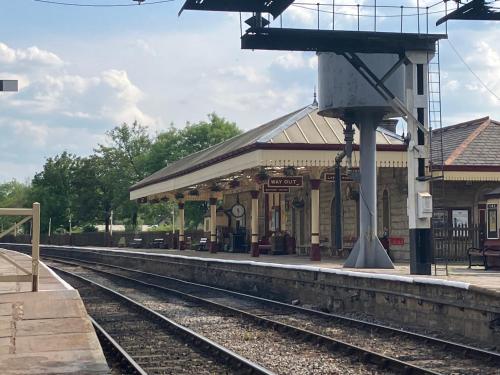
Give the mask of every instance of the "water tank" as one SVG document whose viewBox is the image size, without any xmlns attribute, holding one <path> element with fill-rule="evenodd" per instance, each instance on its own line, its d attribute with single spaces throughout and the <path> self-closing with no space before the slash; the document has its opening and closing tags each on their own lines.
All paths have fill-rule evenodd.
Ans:
<svg viewBox="0 0 500 375">
<path fill-rule="evenodd" d="M 398 115 L 386 101 L 343 56 L 328 52 L 319 52 L 318 57 L 319 87 L 319 113 L 324 116 L 330 117 L 351 118 L 364 112 L 381 112 L 389 117 Z M 380 78 L 398 61 L 398 56 L 394 54 L 358 54 L 362 61 Z M 384 83 L 394 95 L 404 102 L 404 65 L 401 65 Z"/>
</svg>

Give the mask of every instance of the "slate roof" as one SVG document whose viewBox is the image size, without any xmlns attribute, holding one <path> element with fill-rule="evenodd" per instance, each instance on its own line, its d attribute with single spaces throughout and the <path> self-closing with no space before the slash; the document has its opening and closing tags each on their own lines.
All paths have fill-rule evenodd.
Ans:
<svg viewBox="0 0 500 375">
<path fill-rule="evenodd" d="M 484 117 L 478 119 L 438 129 L 433 130 L 432 135 L 432 160 L 434 165 L 441 165 L 444 158 L 444 166 L 500 166 L 500 122 L 493 120 L 488 117 Z M 441 136 L 443 147 L 443 157 L 441 157 Z"/>
<path fill-rule="evenodd" d="M 317 105 L 312 104 L 276 119 L 223 142 L 196 153 L 192 154 L 165 167 L 132 186 L 129 190 L 135 190 L 139 188 L 172 178 L 176 176 L 189 173 L 196 168 L 215 163 L 222 158 L 233 157 L 250 150 L 265 146 L 269 148 L 278 147 L 283 144 L 292 146 L 297 145 L 298 149 L 305 149 L 325 145 L 342 145 L 344 137 L 343 132 L 345 126 L 341 120 L 333 118 L 327 118 L 319 115 Z M 395 133 L 379 128 L 377 134 L 377 142 L 379 146 L 391 148 L 393 146 L 400 147 L 404 146 L 403 138 Z M 354 144 L 359 144 L 359 133 L 355 131 Z"/>
</svg>

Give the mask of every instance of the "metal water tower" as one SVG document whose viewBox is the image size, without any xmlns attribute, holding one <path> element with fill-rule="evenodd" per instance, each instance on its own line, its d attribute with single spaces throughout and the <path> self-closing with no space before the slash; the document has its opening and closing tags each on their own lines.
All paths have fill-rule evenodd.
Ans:
<svg viewBox="0 0 500 375">
<path fill-rule="evenodd" d="M 360 237 L 345 264 L 346 267 L 367 268 L 393 268 L 393 264 L 377 238 L 376 132 L 376 128 L 384 118 L 394 116 L 402 117 L 407 123 L 408 158 L 408 213 L 410 233 L 410 252 L 411 274 L 430 274 L 432 253 L 431 234 L 432 198 L 429 191 L 429 169 L 428 65 L 435 52 L 437 41 L 447 35 L 429 33 L 429 11 L 431 7 L 393 6 L 401 20 L 398 32 L 377 31 L 377 1 L 373 5 L 351 4 L 351 9 L 357 9 L 357 13 L 351 14 L 351 20 L 357 18 L 357 27 L 352 30 L 336 30 L 335 25 L 339 15 L 345 14 L 345 4 L 326 3 L 294 4 L 294 0 L 187 0 L 182 9 L 236 12 L 252 12 L 252 16 L 244 22 L 250 26 L 241 36 L 241 48 L 246 49 L 304 51 L 315 51 L 318 55 L 319 106 L 322 115 L 342 118 L 346 123 L 355 123 L 360 132 L 361 174 L 360 199 Z M 283 14 L 290 7 L 296 5 L 314 11 L 317 16 L 317 23 L 314 29 L 292 28 L 283 28 Z M 412 15 L 418 21 L 412 32 L 403 32 L 403 20 L 408 16 L 408 8 L 412 9 Z M 361 30 L 360 19 L 368 16 L 360 11 L 363 7 L 369 8 L 373 23 L 369 30 Z M 321 29 L 321 15 L 326 13 L 330 16 L 328 29 Z M 267 13 L 280 23 L 275 27 L 272 20 L 263 16 Z M 390 6 L 381 5 L 387 19 Z M 425 32 L 421 32 L 422 18 L 426 27 Z"/>
</svg>

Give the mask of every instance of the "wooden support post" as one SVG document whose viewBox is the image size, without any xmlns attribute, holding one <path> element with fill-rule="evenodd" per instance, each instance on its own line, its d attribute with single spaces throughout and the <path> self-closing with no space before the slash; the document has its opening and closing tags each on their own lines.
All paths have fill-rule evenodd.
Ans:
<svg viewBox="0 0 500 375">
<path fill-rule="evenodd" d="M 210 245 L 209 250 L 210 248 L 210 253 L 216 253 L 217 251 L 217 240 L 216 223 L 217 219 L 216 214 L 217 202 L 217 198 L 211 198 L 209 199 L 210 207 Z"/>
<path fill-rule="evenodd" d="M 260 253 L 259 252 L 259 238 L 258 215 L 258 211 L 259 203 L 258 199 L 259 195 L 259 191 L 255 190 L 256 191 L 251 191 L 251 198 L 252 196 L 251 205 L 251 257 L 259 257 Z"/>
<path fill-rule="evenodd" d="M 39 267 L 40 235 L 40 204 L 36 201 L 33 205 L 32 228 L 33 226 L 32 235 L 32 291 L 34 292 L 38 291 L 39 287 Z"/>
<path fill-rule="evenodd" d="M 184 208 L 184 202 L 179 200 L 178 205 L 178 211 L 179 231 L 179 250 L 185 250 L 185 230 L 184 225 L 185 227 Z"/>
<path fill-rule="evenodd" d="M 315 261 L 320 261 L 321 257 L 319 235 L 319 222 L 320 218 L 319 203 L 319 189 L 321 181 L 320 179 L 310 179 L 311 187 L 311 243 L 310 260 Z"/>
</svg>

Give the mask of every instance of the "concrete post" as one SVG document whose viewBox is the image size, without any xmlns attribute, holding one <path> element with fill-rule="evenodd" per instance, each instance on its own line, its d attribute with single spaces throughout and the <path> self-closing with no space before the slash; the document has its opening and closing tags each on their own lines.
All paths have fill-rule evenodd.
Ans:
<svg viewBox="0 0 500 375">
<path fill-rule="evenodd" d="M 361 176 L 360 189 L 360 235 L 354 247 L 344 265 L 344 267 L 364 268 L 394 268 L 393 264 L 378 238 L 377 233 L 377 203 L 376 160 L 376 129 L 382 118 L 382 114 L 370 112 L 362 112 L 356 121 L 359 128 L 360 134 L 360 172 Z"/>
<path fill-rule="evenodd" d="M 319 229 L 320 214 L 319 207 L 319 189 L 321 180 L 317 179 L 310 179 L 311 189 L 311 243 L 310 260 L 315 261 L 320 261 L 321 259 Z"/>
<path fill-rule="evenodd" d="M 32 235 L 32 291 L 37 292 L 39 288 L 39 256 L 40 234 L 40 203 L 34 202 L 32 209 L 32 228 L 33 226 Z"/>
<path fill-rule="evenodd" d="M 179 250 L 185 250 L 185 231 L 184 206 L 184 202 L 179 200 L 178 205 L 178 211 L 179 231 Z"/>
<path fill-rule="evenodd" d="M 217 251 L 217 243 L 216 222 L 217 219 L 216 214 L 216 210 L 217 198 L 211 198 L 209 199 L 210 207 L 210 246 L 209 244 L 210 253 L 216 253 Z"/>
<path fill-rule="evenodd" d="M 259 249 L 259 225 L 258 221 L 259 201 L 258 199 L 259 195 L 259 191 L 255 190 L 250 192 L 252 197 L 251 204 L 251 257 L 259 257 L 260 254 Z"/>
</svg>

